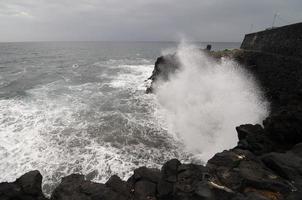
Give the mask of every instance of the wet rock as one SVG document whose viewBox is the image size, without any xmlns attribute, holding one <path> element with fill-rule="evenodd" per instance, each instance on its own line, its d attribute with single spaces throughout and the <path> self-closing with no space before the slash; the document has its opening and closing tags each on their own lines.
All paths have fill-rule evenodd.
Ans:
<svg viewBox="0 0 302 200">
<path fill-rule="evenodd" d="M 100 199 L 105 200 L 126 200 L 127 198 L 126 196 L 122 195 L 119 193 L 114 191 L 107 187 L 103 184 L 95 183 L 87 181 L 86 181 L 81 185 L 80 190 L 80 192 L 86 195 L 85 199 L 87 197 L 92 200 L 96 200 Z"/>
<path fill-rule="evenodd" d="M 209 200 L 214 198 L 214 195 L 212 190 L 211 190 L 207 181 L 201 181 L 195 185 L 195 190 L 194 188 L 195 194 L 196 194 L 204 199 L 209 199 Z"/>
<path fill-rule="evenodd" d="M 211 199 L 214 197 L 212 192 L 208 183 L 210 176 L 207 168 L 201 165 L 189 164 L 182 164 L 178 166 L 177 182 L 174 183 L 173 198 L 174 199 Z"/>
<path fill-rule="evenodd" d="M 121 178 L 115 175 L 114 175 L 112 176 L 111 176 L 109 180 L 106 182 L 106 186 L 112 189 L 112 190 L 125 196 L 129 196 L 130 192 L 131 189 L 129 184 L 126 182 L 120 179 Z"/>
<path fill-rule="evenodd" d="M 220 153 L 215 154 L 208 162 L 207 165 L 210 169 L 214 169 L 214 170 L 220 167 L 229 168 L 239 167 L 238 166 L 241 160 L 245 159 L 246 157 L 250 158 L 248 159 L 257 160 L 256 156 L 251 153 L 251 152 L 247 150 L 238 149 L 234 149 L 228 151 L 226 150 Z"/>
<path fill-rule="evenodd" d="M 147 200 L 145 199 L 151 200 L 155 200 L 156 198 L 156 184 L 153 183 L 148 181 L 142 180 L 135 183 L 134 194 L 135 200 Z"/>
<path fill-rule="evenodd" d="M 0 199 L 12 199 L 16 198 L 20 196 L 22 196 L 23 193 L 22 192 L 21 187 L 16 184 L 12 183 L 0 183 Z"/>
<path fill-rule="evenodd" d="M 16 180 L 16 183 L 21 186 L 22 189 L 24 193 L 34 195 L 32 196 L 37 196 L 41 194 L 42 189 L 41 188 L 42 180 L 42 176 L 39 171 L 35 170 L 37 171 L 32 171 L 25 174 Z"/>
<path fill-rule="evenodd" d="M 237 193 L 233 193 L 227 192 L 223 190 L 215 188 L 212 188 L 212 191 L 214 195 L 214 198 L 210 199 L 211 200 L 240 200 L 244 199 L 245 196 L 243 194 Z"/>
<path fill-rule="evenodd" d="M 290 151 L 291 152 L 297 156 L 302 157 L 302 143 L 298 143 L 300 144 L 296 144 Z"/>
<path fill-rule="evenodd" d="M 257 193 L 250 193 L 250 195 L 249 193 L 245 199 L 246 200 L 269 200 L 271 199 L 267 198 L 264 196 Z"/>
<path fill-rule="evenodd" d="M 51 200 L 95 200 L 99 199 L 106 200 L 125 200 L 128 198 L 114 191 L 105 185 L 103 184 L 90 182 L 85 180 L 83 175 L 73 174 L 71 175 L 66 177 L 62 179 L 62 181 L 59 186 L 55 189 L 51 197 Z"/>
<path fill-rule="evenodd" d="M 134 174 L 129 178 L 127 182 L 131 184 L 132 184 L 138 181 L 139 180 L 146 180 L 155 183 L 157 183 L 160 179 L 161 174 L 159 169 L 143 167 L 141 167 L 139 168 L 134 170 Z"/>
<path fill-rule="evenodd" d="M 158 195 L 160 198 L 161 199 L 167 199 L 172 196 L 171 195 L 173 191 L 173 184 L 164 180 L 160 180 L 157 186 L 157 189 Z"/>
<path fill-rule="evenodd" d="M 176 72 L 180 67 L 180 65 L 177 57 L 176 54 L 172 54 L 174 55 L 169 55 L 158 57 L 155 63 L 154 69 L 149 79 L 150 80 L 152 81 L 151 86 L 147 88 L 146 93 L 152 93 L 156 89 L 155 84 L 158 80 L 162 80 L 164 81 L 168 80 L 170 76 Z"/>
<path fill-rule="evenodd" d="M 286 200 L 300 200 L 302 196 L 302 191 L 296 191 L 292 193 L 286 197 Z"/>
<path fill-rule="evenodd" d="M 302 162 L 301 151 L 297 151 L 301 149 L 301 144 L 297 144 L 292 150 L 285 153 L 279 153 L 273 152 L 262 156 L 262 160 L 266 165 L 268 167 L 275 172 L 280 176 L 288 180 L 294 184 L 297 188 L 302 190 Z"/>
<path fill-rule="evenodd" d="M 250 158 L 254 156 L 248 151 L 247 150 L 235 149 L 236 150 L 228 151 L 224 151 L 220 153 L 218 153 L 212 158 L 208 161 L 207 166 L 210 170 L 211 174 L 215 176 L 216 183 L 219 183 L 219 185 L 226 186 L 230 188 L 232 190 L 240 190 L 243 180 L 239 173 L 239 165 L 242 160 L 247 156 Z"/>
<path fill-rule="evenodd" d="M 178 177 L 177 175 L 178 182 L 183 182 L 190 183 L 190 184 L 205 180 L 208 180 L 210 175 L 209 176 L 208 170 L 207 168 L 201 165 L 189 164 L 183 164 L 178 167 Z"/>
<path fill-rule="evenodd" d="M 273 170 L 281 176 L 290 180 L 294 180 L 299 177 L 302 172 L 302 159 L 290 153 L 278 153 L 274 152 L 264 155 L 262 158 L 263 162 L 271 169 Z"/>
<path fill-rule="evenodd" d="M 252 152 L 257 155 L 262 155 L 263 153 L 267 153 L 272 151 L 274 147 L 274 146 L 273 142 L 269 139 L 265 133 L 264 129 L 258 124 L 254 125 L 250 124 L 244 124 L 246 125 L 241 125 L 235 128 L 238 134 L 238 139 L 239 139 L 237 147 L 239 148 L 248 150 Z"/>
<path fill-rule="evenodd" d="M 32 171 L 25 174 L 12 183 L 1 183 L 0 186 L 0 199 L 15 200 L 46 200 L 46 199 L 43 194 L 41 189 L 42 177 L 39 171 Z"/>
<path fill-rule="evenodd" d="M 163 179 L 169 182 L 176 182 L 177 180 L 178 167 L 181 165 L 180 161 L 176 159 L 172 159 L 164 164 L 161 170 L 161 175 Z"/>
<path fill-rule="evenodd" d="M 239 169 L 239 173 L 243 180 L 241 187 L 243 188 L 250 187 L 268 190 L 270 191 L 279 192 L 285 194 L 291 192 L 291 186 L 284 180 L 278 176 L 272 171 L 265 167 L 260 163 L 252 161 L 247 161 L 243 160 L 245 161 L 240 162 Z"/>
<path fill-rule="evenodd" d="M 247 150 L 234 149 L 229 151 L 225 151 L 221 153 L 216 154 L 213 158 L 209 160 L 207 165 L 210 169 L 211 173 L 215 174 L 215 181 L 221 185 L 229 187 L 232 191 L 243 192 L 245 188 L 249 187 L 259 189 L 264 189 L 270 191 L 275 191 L 284 193 L 288 193 L 291 191 L 291 187 L 287 183 L 287 181 L 283 179 L 278 176 L 272 171 L 265 166 L 257 157 Z"/>
<path fill-rule="evenodd" d="M 83 199 L 84 200 L 89 199 L 88 195 L 85 194 L 80 191 L 80 188 L 82 184 L 83 184 L 85 180 L 83 175 L 73 174 L 72 175 L 62 178 L 62 180 L 60 184 L 54 191 L 52 194 L 51 199 L 54 200 L 79 200 Z"/>
</svg>

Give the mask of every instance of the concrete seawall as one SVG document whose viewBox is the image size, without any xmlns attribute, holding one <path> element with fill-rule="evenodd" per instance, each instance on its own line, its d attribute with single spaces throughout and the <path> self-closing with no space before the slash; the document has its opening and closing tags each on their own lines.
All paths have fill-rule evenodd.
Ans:
<svg viewBox="0 0 302 200">
<path fill-rule="evenodd" d="M 245 37 L 241 45 L 241 49 L 248 50 L 257 51 L 275 54 L 279 54 L 285 56 L 289 56 L 293 57 L 302 58 L 302 23 L 294 24 L 276 28 L 271 29 L 245 35 Z"/>
</svg>

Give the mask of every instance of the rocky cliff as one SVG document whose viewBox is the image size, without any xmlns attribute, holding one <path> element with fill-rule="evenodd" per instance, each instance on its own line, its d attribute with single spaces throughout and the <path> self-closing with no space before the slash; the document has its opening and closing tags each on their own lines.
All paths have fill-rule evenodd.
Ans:
<svg viewBox="0 0 302 200">
<path fill-rule="evenodd" d="M 246 35 L 240 50 L 217 52 L 208 52 L 210 56 L 216 57 L 218 63 L 221 56 L 229 56 L 236 60 L 253 73 L 265 91 L 266 95 L 272 103 L 272 111 L 269 117 L 263 122 L 263 126 L 247 124 L 236 127 L 238 138 L 238 145 L 232 149 L 217 153 L 205 166 L 190 164 L 182 164 L 176 158 L 167 162 L 159 169 L 151 169 L 144 167 L 136 169 L 131 177 L 126 182 L 113 175 L 105 184 L 95 183 L 84 179 L 83 175 L 74 174 L 63 178 L 61 183 L 54 191 L 51 197 L 52 200 L 92 200 L 100 199 L 109 200 L 114 199 L 118 200 L 129 199 L 141 200 L 146 199 L 153 200 L 157 199 L 162 200 L 201 200 L 205 199 L 212 200 L 286 200 L 302 199 L 302 84 L 301 39 L 302 23 Z M 11 200 L 38 200 L 46 199 L 43 195 L 41 189 L 42 177 L 38 171 L 33 171 L 24 175 L 12 183 L 0 183 L 0 199 Z M 155 82 L 159 80 L 167 80 L 170 74 L 177 71 L 179 64 L 175 55 L 158 58 L 151 78 L 153 84 L 147 91 L 152 93 Z"/>
</svg>

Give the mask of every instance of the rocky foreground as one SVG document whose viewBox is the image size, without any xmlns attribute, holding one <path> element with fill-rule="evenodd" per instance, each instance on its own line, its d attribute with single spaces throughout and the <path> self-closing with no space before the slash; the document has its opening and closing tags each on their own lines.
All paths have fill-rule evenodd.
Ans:
<svg viewBox="0 0 302 200">
<path fill-rule="evenodd" d="M 271 115 L 263 121 L 263 126 L 247 124 L 236 127 L 238 138 L 238 145 L 232 149 L 217 153 L 205 166 L 192 164 L 182 164 L 176 158 L 167 162 L 159 169 L 153 169 L 142 167 L 135 170 L 133 175 L 126 182 L 113 175 L 105 184 L 97 183 L 86 180 L 83 175 L 75 174 L 64 177 L 49 199 L 57 200 L 188 200 L 302 200 L 302 194 L 302 61 L 301 57 L 302 37 L 302 23 L 253 34 L 247 35 L 240 50 L 216 52 L 206 52 L 219 62 L 220 57 L 232 57 L 254 74 L 265 92 L 266 96 L 272 103 Z M 42 200 L 46 199 L 41 190 L 42 176 L 38 171 L 32 171 L 25 174 L 12 183 L 0 183 L 0 200 Z M 155 82 L 160 79 L 167 80 L 179 67 L 176 54 L 157 58 L 153 73 L 151 77 L 152 83 L 151 87 L 146 90 L 151 93 L 155 88 Z"/>
<path fill-rule="evenodd" d="M 302 121 L 301 111 L 298 116 L 296 111 L 292 112 L 290 110 L 274 115 L 267 119 L 264 128 L 259 125 L 242 125 L 236 128 L 239 140 L 238 146 L 233 149 L 224 151 L 215 155 L 205 166 L 192 164 L 182 164 L 176 158 L 165 163 L 161 169 L 153 169 L 142 167 L 135 170 L 133 176 L 126 181 L 121 180 L 118 176 L 112 176 L 105 184 L 97 183 L 85 180 L 84 175 L 74 174 L 63 178 L 60 184 L 53 192 L 50 199 L 55 200 L 128 200 L 132 199 L 137 200 L 206 200 L 280 200 L 284 199 L 291 200 L 302 198 L 302 144 L 294 140 L 295 133 L 301 133 L 301 127 L 298 123 Z M 41 190 L 42 176 L 38 171 L 31 171 L 22 176 L 12 183 L 0 183 L 0 200 L 46 200 Z M 273 133 L 278 133 L 278 137 L 272 137 Z M 290 139 L 285 135 L 290 132 Z M 292 141 L 287 144 L 287 140 Z"/>
</svg>

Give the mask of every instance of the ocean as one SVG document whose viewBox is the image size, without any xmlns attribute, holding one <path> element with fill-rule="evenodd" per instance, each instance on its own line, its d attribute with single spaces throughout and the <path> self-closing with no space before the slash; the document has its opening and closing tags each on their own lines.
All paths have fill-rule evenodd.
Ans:
<svg viewBox="0 0 302 200">
<path fill-rule="evenodd" d="M 177 158 L 184 162 L 203 162 L 196 159 L 192 153 L 187 151 L 183 143 L 172 134 L 168 133 L 168 125 L 163 110 L 154 94 L 146 94 L 146 81 L 151 74 L 157 57 L 165 53 L 174 51 L 178 44 L 173 42 L 29 42 L 25 43 L 0 43 L 0 182 L 7 181 L 13 181 L 24 173 L 33 170 L 39 170 L 43 176 L 43 191 L 48 195 L 60 181 L 61 177 L 74 173 L 80 173 L 85 174 L 87 179 L 99 182 L 105 182 L 111 175 L 116 174 L 126 180 L 138 166 L 159 167 L 166 161 L 173 158 Z M 238 48 L 241 43 L 211 43 L 214 50 Z M 209 43 L 196 43 L 202 48 Z"/>
</svg>

